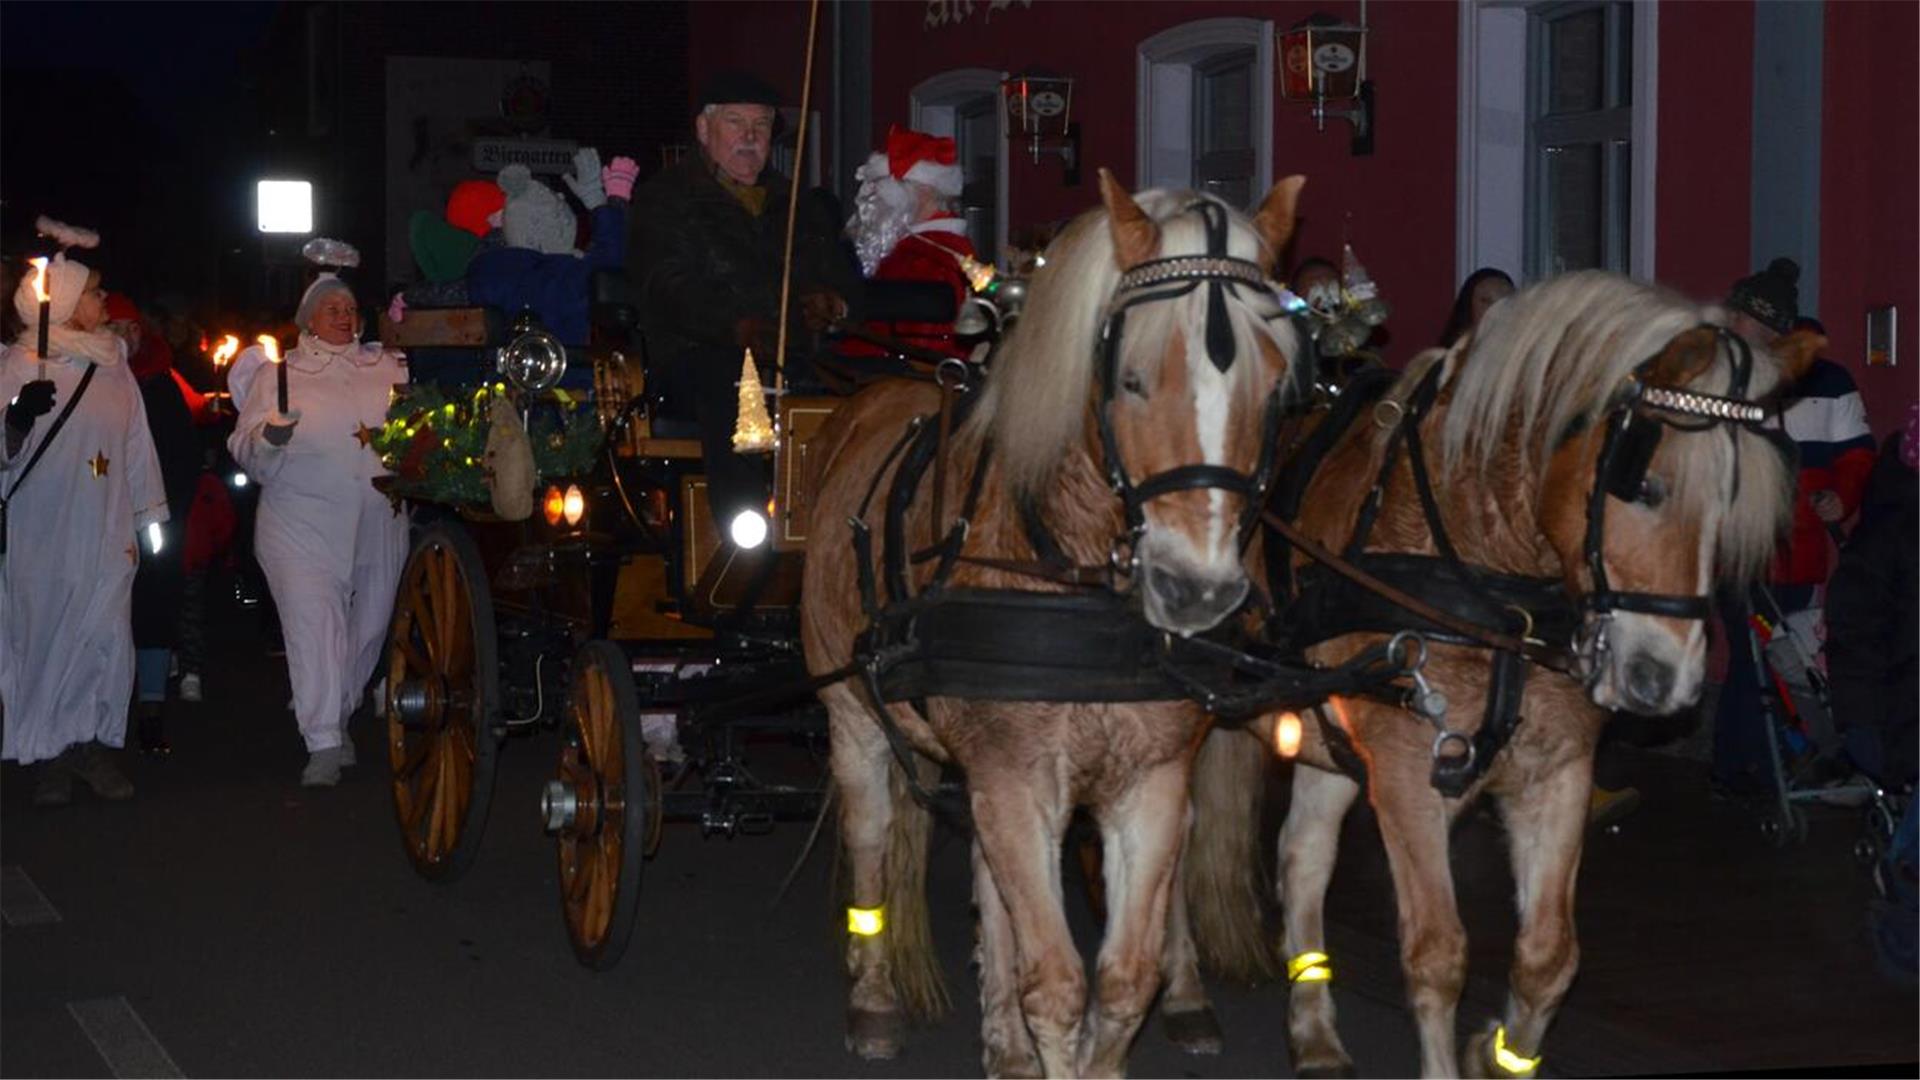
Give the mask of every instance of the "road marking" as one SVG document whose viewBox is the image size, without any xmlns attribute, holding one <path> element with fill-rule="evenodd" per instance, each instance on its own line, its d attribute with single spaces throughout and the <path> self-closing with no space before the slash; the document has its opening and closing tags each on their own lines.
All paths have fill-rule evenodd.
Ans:
<svg viewBox="0 0 1920 1080">
<path fill-rule="evenodd" d="M 42 925 L 61 922 L 61 917 L 42 892 L 20 866 L 0 867 L 0 918 L 9 926 Z"/>
<path fill-rule="evenodd" d="M 168 1080 L 185 1076 L 123 996 L 67 1003 L 68 1010 L 107 1065 L 112 1076 L 121 1080 L 141 1079 Z"/>
</svg>

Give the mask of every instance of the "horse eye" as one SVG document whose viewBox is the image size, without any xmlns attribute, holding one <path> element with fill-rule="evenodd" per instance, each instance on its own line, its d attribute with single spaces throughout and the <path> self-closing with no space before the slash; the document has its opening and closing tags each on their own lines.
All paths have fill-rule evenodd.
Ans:
<svg viewBox="0 0 1920 1080">
<path fill-rule="evenodd" d="M 1146 396 L 1144 383 L 1137 371 L 1128 371 L 1123 374 L 1121 382 L 1122 389 L 1127 393 L 1142 397 Z"/>
<path fill-rule="evenodd" d="M 1650 475 L 1643 481 L 1637 502 L 1650 509 L 1657 509 L 1665 502 L 1667 495 L 1667 485 L 1660 477 Z"/>
</svg>

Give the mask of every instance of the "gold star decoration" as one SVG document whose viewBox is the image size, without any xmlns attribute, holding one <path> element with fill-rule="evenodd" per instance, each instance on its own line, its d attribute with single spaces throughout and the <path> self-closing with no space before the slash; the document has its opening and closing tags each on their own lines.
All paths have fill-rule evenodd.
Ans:
<svg viewBox="0 0 1920 1080">
<path fill-rule="evenodd" d="M 381 429 L 369 427 L 362 422 L 358 426 L 352 435 L 363 448 L 371 446 L 371 442 L 379 435 Z"/>
<path fill-rule="evenodd" d="M 92 476 L 100 478 L 108 475 L 110 462 L 103 452 L 97 450 L 95 457 L 87 463 Z"/>
</svg>

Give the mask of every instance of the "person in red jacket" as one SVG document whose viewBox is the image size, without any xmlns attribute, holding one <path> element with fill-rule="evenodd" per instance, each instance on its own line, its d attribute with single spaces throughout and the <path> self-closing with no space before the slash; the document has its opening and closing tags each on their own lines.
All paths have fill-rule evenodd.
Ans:
<svg viewBox="0 0 1920 1080">
<path fill-rule="evenodd" d="M 874 153 L 855 175 L 862 181 L 846 231 L 866 277 L 872 282 L 922 282 L 946 284 L 952 290 L 955 310 L 967 298 L 969 286 L 959 259 L 976 255 L 962 219 L 953 211 L 964 182 L 953 139 L 895 127 L 890 127 L 884 151 Z M 963 358 L 967 351 L 955 343 L 952 322 L 888 317 L 877 289 L 869 305 L 874 318 L 865 325 L 869 332 L 889 336 L 910 345 Z M 865 342 L 847 341 L 839 348 L 843 356 L 881 356 L 882 350 Z"/>
</svg>

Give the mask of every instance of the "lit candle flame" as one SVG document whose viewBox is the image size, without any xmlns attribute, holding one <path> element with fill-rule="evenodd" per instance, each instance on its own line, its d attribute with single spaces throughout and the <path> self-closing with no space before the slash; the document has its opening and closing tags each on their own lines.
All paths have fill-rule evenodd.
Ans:
<svg viewBox="0 0 1920 1080">
<path fill-rule="evenodd" d="M 212 354 L 212 361 L 216 368 L 223 367 L 232 360 L 239 350 L 241 345 L 240 340 L 236 335 L 230 333 L 223 336 Z"/>
<path fill-rule="evenodd" d="M 47 303 L 51 299 L 48 284 L 48 278 L 49 258 L 42 256 L 28 260 L 34 266 L 36 271 L 34 286 L 37 300 L 42 303 Z"/>
<path fill-rule="evenodd" d="M 272 334 L 262 334 L 257 337 L 256 341 L 262 348 L 269 361 L 276 364 L 282 361 L 278 340 Z"/>
</svg>

